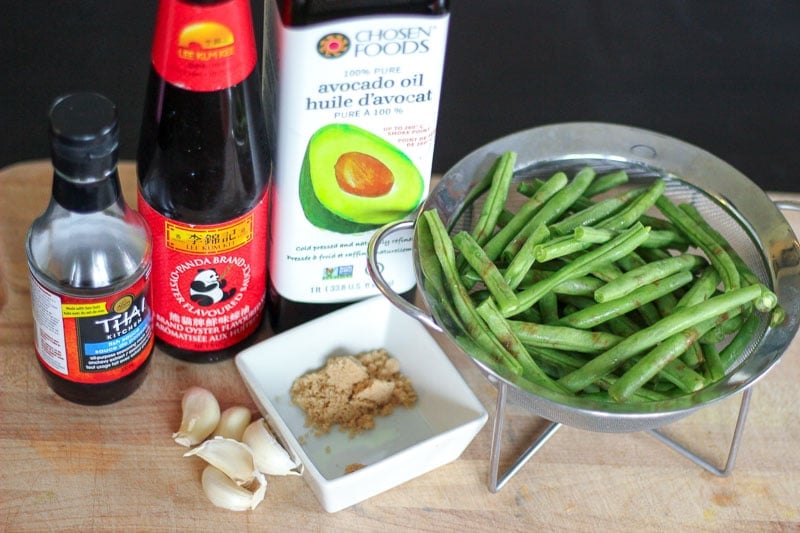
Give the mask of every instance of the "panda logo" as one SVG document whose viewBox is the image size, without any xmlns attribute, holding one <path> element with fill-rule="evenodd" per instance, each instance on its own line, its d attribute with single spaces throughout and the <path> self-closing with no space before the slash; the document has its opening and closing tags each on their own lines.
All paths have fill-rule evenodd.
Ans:
<svg viewBox="0 0 800 533">
<path fill-rule="evenodd" d="M 212 269 L 199 269 L 190 286 L 190 299 L 201 306 L 205 307 L 227 300 L 235 294 L 236 290 L 235 287 L 228 291 L 223 290 L 227 283 L 224 279 L 220 279 L 220 277 L 216 270 Z"/>
</svg>

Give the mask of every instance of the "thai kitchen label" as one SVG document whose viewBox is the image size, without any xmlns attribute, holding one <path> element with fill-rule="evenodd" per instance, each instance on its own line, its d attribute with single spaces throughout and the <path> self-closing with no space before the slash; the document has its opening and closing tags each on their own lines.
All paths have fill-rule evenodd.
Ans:
<svg viewBox="0 0 800 533">
<path fill-rule="evenodd" d="M 137 370 L 151 354 L 154 341 L 152 329 L 152 316 L 149 304 L 149 272 L 133 284 L 120 292 L 98 298 L 78 298 L 56 293 L 48 289 L 31 276 L 31 291 L 35 330 L 34 339 L 37 356 L 42 364 L 51 371 L 65 379 L 79 383 L 96 384 L 115 381 Z"/>
</svg>

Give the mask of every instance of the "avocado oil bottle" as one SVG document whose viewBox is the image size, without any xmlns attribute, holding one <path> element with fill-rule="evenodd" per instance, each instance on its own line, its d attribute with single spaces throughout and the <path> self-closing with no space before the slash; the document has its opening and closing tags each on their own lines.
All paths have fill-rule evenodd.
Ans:
<svg viewBox="0 0 800 533">
<path fill-rule="evenodd" d="M 269 313 L 273 331 L 281 331 L 378 292 L 367 271 L 367 245 L 376 228 L 414 214 L 428 194 L 449 18 L 449 0 L 378 0 L 354 2 L 347 0 L 268 0 L 265 9 L 263 96 L 266 114 L 272 121 L 275 165 L 270 194 L 271 208 L 268 296 Z M 397 233 L 382 243 L 378 258 L 383 275 L 396 292 L 411 297 L 415 287 L 412 253 L 412 233 Z"/>
</svg>

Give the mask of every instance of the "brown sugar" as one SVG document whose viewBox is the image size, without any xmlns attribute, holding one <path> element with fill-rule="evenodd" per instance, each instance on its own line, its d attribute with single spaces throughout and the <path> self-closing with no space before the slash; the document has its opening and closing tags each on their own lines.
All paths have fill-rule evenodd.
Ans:
<svg viewBox="0 0 800 533">
<path fill-rule="evenodd" d="M 375 416 L 387 416 L 398 406 L 409 408 L 415 404 L 417 396 L 410 381 L 400 373 L 400 363 L 383 348 L 352 356 L 330 357 L 323 368 L 308 373 L 296 379 L 290 390 L 292 401 L 306 412 L 306 425 L 312 427 L 320 434 L 329 432 L 332 426 L 339 425 L 342 431 L 349 431 L 352 436 L 375 426 Z"/>
</svg>

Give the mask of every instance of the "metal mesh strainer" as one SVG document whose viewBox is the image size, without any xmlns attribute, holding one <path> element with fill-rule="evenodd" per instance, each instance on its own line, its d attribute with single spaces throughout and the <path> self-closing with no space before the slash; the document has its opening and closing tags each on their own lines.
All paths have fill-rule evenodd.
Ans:
<svg viewBox="0 0 800 533">
<path fill-rule="evenodd" d="M 543 389 L 508 372 L 501 366 L 493 366 L 474 360 L 489 379 L 507 383 L 516 403 L 523 403 L 534 413 L 550 421 L 593 431 L 628 432 L 657 428 L 749 387 L 778 361 L 797 331 L 800 281 L 800 250 L 791 228 L 774 203 L 749 179 L 716 157 L 691 145 L 660 134 L 624 126 L 595 123 L 573 123 L 540 127 L 501 138 L 471 153 L 447 172 L 431 193 L 422 209 L 436 209 L 451 232 L 472 226 L 481 206 L 482 196 L 470 200 L 469 195 L 502 152 L 513 149 L 517 154 L 515 181 L 549 177 L 557 170 L 565 170 L 570 177 L 585 165 L 592 165 L 600 174 L 616 169 L 625 169 L 634 184 L 646 183 L 659 176 L 667 182 L 666 194 L 677 203 L 689 202 L 695 206 L 709 223 L 726 238 L 758 277 L 776 293 L 788 319 L 780 326 L 772 328 L 764 321 L 745 352 L 722 380 L 696 393 L 669 400 L 648 403 L 612 404 L 579 397 L 569 397 Z M 414 264 L 421 293 L 430 315 L 410 305 L 395 294 L 377 273 L 376 248 L 384 235 L 411 226 L 409 221 L 378 231 L 370 244 L 369 263 L 376 282 L 387 297 L 403 310 L 427 324 L 443 331 L 469 355 L 469 346 L 461 343 L 459 327 L 427 287 L 415 245 Z"/>
</svg>

